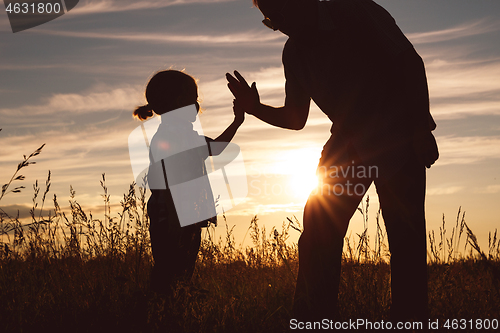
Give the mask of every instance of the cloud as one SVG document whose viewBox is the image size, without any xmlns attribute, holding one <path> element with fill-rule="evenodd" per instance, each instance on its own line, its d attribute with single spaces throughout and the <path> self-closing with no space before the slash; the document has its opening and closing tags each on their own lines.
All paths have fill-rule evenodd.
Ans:
<svg viewBox="0 0 500 333">
<path fill-rule="evenodd" d="M 137 10 L 146 9 L 154 9 L 168 7 L 178 5 L 183 5 L 199 3 L 212 3 L 229 2 L 235 0 L 143 0 L 139 1 L 133 0 L 80 0 L 78 5 L 71 11 L 71 14 L 79 15 L 98 14 L 110 12 L 116 12 Z"/>
<path fill-rule="evenodd" d="M 218 35 L 216 34 L 199 35 L 193 34 L 180 34 L 180 35 L 160 33 L 137 33 L 131 32 L 127 33 L 119 32 L 87 32 L 73 31 L 36 29 L 31 32 L 36 33 L 58 36 L 79 38 L 98 39 L 109 39 L 126 41 L 131 42 L 174 43 L 197 44 L 224 44 L 231 45 L 241 43 L 262 43 L 267 42 L 282 41 L 283 37 L 278 34 L 270 34 L 264 31 L 251 31 L 240 33 L 234 33 Z"/>
<path fill-rule="evenodd" d="M 485 58 L 473 60 L 465 60 L 461 59 L 449 60 L 443 55 L 426 63 L 432 114 L 438 119 L 461 118 L 470 114 L 476 115 L 481 114 L 500 114 L 500 82 L 497 78 L 500 77 L 500 66 L 499 59 L 495 59 Z"/>
<path fill-rule="evenodd" d="M 431 196 L 434 195 L 445 195 L 454 194 L 461 191 L 464 187 L 462 186 L 451 186 L 449 187 L 440 187 L 427 189 L 426 194 Z"/>
<path fill-rule="evenodd" d="M 31 216 L 30 213 L 31 207 L 27 205 L 12 204 L 10 205 L 2 206 L 1 209 L 12 218 L 16 218 L 17 216 L 20 220 L 21 219 L 27 218 Z M 19 217 L 18 215 L 19 212 Z"/>
<path fill-rule="evenodd" d="M 450 61 L 439 59 L 426 64 L 427 71 L 431 93 L 431 98 L 469 95 L 473 96 L 485 92 L 500 91 L 500 81 L 497 79 L 500 75 L 500 66 L 499 59 L 481 59 L 474 61 Z"/>
<path fill-rule="evenodd" d="M 94 88 L 94 91 L 80 94 L 75 93 L 65 94 L 57 93 L 48 98 L 40 105 L 26 105 L 15 108 L 8 109 L 6 108 L 0 109 L 0 114 L 6 116 L 11 115 L 26 114 L 30 116 L 43 115 L 52 115 L 59 112 L 83 113 L 98 112 L 109 110 L 119 110 L 130 109 L 137 105 L 143 94 L 142 87 L 123 86 L 123 87 L 113 88 L 107 91 L 102 91 L 103 87 Z"/>
<path fill-rule="evenodd" d="M 490 20 L 483 19 L 476 21 L 462 24 L 451 28 L 440 30 L 427 32 L 406 34 L 408 38 L 414 44 L 420 44 L 441 42 L 460 38 L 470 36 L 478 35 L 499 30 L 500 26 L 499 22 L 491 22 Z"/>
<path fill-rule="evenodd" d="M 484 137 L 460 137 L 446 136 L 444 137 L 438 137 L 437 139 L 440 152 L 440 157 L 436 163 L 436 166 L 441 166 L 451 164 L 466 164 L 475 163 L 487 159 L 500 159 L 500 136 Z"/>
<path fill-rule="evenodd" d="M 475 191 L 475 193 L 492 194 L 500 193 L 500 185 L 491 185 L 481 188 L 477 188 Z"/>
<path fill-rule="evenodd" d="M 144 103 L 143 88 L 130 86 L 112 87 L 97 86 L 86 92 L 67 94 L 54 94 L 39 105 L 25 105 L 10 109 L 0 109 L 0 113 L 4 121 L 2 125 L 4 129 L 0 136 L 0 141 L 3 148 L 0 154 L 0 165 L 13 169 L 22 158 L 22 153 L 27 155 L 46 142 L 42 154 L 35 159 L 40 166 L 28 168 L 28 173 L 36 172 L 42 180 L 47 169 L 52 170 L 59 182 L 63 180 L 69 183 L 84 181 L 91 173 L 93 178 L 108 170 L 113 170 L 132 181 L 127 145 L 129 133 L 139 124 L 131 118 L 134 107 Z M 20 113 L 26 117 L 19 117 Z"/>
<path fill-rule="evenodd" d="M 234 0 L 139 0 L 141 1 L 133 0 L 80 0 L 77 6 L 71 10 L 68 14 L 61 17 L 57 20 L 70 20 L 76 16 L 81 16 L 97 14 L 102 14 L 116 12 L 121 12 L 143 10 L 152 10 L 174 6 L 194 4 L 212 4 L 236 1 Z M 0 21 L 0 31 L 3 32 L 12 31 L 8 21 L 9 20 L 5 19 Z M 30 31 L 33 32 L 40 29 L 32 30 Z"/>
<path fill-rule="evenodd" d="M 7 15 L 3 15 L 3 19 L 0 20 L 0 32 L 8 32 L 12 33 L 12 27 L 11 29 L 10 23 L 7 17 Z"/>
<path fill-rule="evenodd" d="M 258 204 L 258 201 L 253 200 L 252 202 L 251 208 L 247 208 L 235 210 L 234 215 L 238 214 L 239 215 L 252 216 L 256 215 L 258 216 L 270 214 L 275 213 L 295 213 L 302 212 L 304 207 L 304 203 L 294 203 L 294 202 L 283 204 Z"/>
<path fill-rule="evenodd" d="M 432 113 L 435 119 L 439 120 L 444 119 L 451 119 L 464 118 L 471 114 L 476 115 L 500 115 L 500 100 L 496 101 L 466 101 L 459 103 L 432 103 Z"/>
<path fill-rule="evenodd" d="M 123 126 L 111 124 L 107 130 L 100 128 L 90 129 L 86 126 L 82 126 L 80 130 L 62 132 L 48 131 L 35 135 L 13 136 L 1 138 L 0 142 L 4 148 L 0 156 L 2 168 L 8 171 L 7 176 L 15 171 L 15 167 L 22 159 L 23 154 L 28 155 L 42 144 L 46 144 L 41 154 L 33 159 L 37 164 L 22 170 L 21 174 L 28 175 L 36 173 L 36 177 L 30 177 L 29 184 L 36 178 L 41 179 L 46 178 L 47 170 L 51 170 L 53 181 L 65 180 L 68 184 L 85 179 L 90 174 L 99 175 L 106 170 L 113 170 L 130 174 L 130 182 L 132 181 L 127 141 L 130 130 L 125 127 L 120 133 L 116 129 Z"/>
<path fill-rule="evenodd" d="M 38 164 L 22 169 L 21 174 L 26 176 L 25 181 L 16 181 L 16 186 L 22 185 L 27 188 L 20 193 L 7 196 L 2 200 L 2 204 L 9 205 L 25 202 L 30 202 L 33 193 L 30 189 L 37 178 L 43 189 L 48 170 L 52 172 L 52 184 L 49 199 L 54 193 L 65 198 L 71 183 L 77 191 L 79 202 L 86 205 L 98 205 L 103 202 L 100 193 L 99 182 L 102 173 L 106 173 L 107 182 L 110 194 L 119 194 L 124 192 L 133 179 L 127 144 L 128 135 L 133 127 L 138 125 L 131 120 L 126 123 L 112 122 L 103 127 L 83 125 L 69 128 L 64 128 L 60 131 L 53 129 L 36 134 L 7 136 L 1 135 L 0 142 L 3 148 L 0 155 L 0 167 L 7 172 L 1 179 L 5 182 L 15 171 L 17 163 L 22 160 L 22 154 L 28 155 L 42 144 L 47 143 L 41 154 L 33 159 Z M 119 202 L 120 197 L 115 197 L 113 202 Z M 61 205 L 68 202 L 63 198 Z"/>
</svg>

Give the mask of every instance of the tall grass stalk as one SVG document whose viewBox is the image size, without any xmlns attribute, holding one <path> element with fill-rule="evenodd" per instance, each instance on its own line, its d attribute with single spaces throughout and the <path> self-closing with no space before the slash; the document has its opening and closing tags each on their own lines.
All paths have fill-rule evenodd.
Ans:
<svg viewBox="0 0 500 333">
<path fill-rule="evenodd" d="M 166 299 L 149 291 L 149 275 L 153 262 L 150 246 L 146 191 L 131 184 L 121 201 L 119 210 L 113 213 L 105 175 L 100 180 L 104 211 L 99 219 L 78 203 L 76 191 L 70 186 L 68 209 L 62 209 L 57 196 L 53 194 L 52 207 L 48 208 L 51 179 L 50 171 L 43 187 L 35 181 L 29 221 L 23 221 L 0 210 L 0 307 L 0 332 L 34 332 L 39 330 L 86 332 L 120 331 L 125 332 L 281 332 L 289 331 L 299 252 L 297 244 L 289 241 L 291 233 L 302 233 L 302 227 L 296 217 L 286 219 L 279 228 L 266 229 L 254 215 L 246 233 L 252 241 L 252 246 L 235 245 L 234 229 L 223 214 L 219 228 L 212 225 L 204 230 L 195 273 L 191 283 L 179 283 L 172 298 Z M 448 234 L 444 216 L 437 241 L 433 232 L 429 232 L 429 287 L 430 311 L 432 319 L 465 318 L 500 318 L 500 246 L 496 231 L 489 235 L 488 255 L 480 248 L 476 237 L 465 221 L 465 213 L 459 209 L 454 227 Z M 369 196 L 358 209 L 363 218 L 364 230 L 356 239 L 346 237 L 339 297 L 339 320 L 363 318 L 373 321 L 388 320 L 390 305 L 390 280 L 389 253 L 379 209 L 376 216 L 374 247 L 369 246 L 368 228 L 372 223 L 369 219 Z M 12 183 L 19 180 L 18 171 L 32 163 L 35 153 L 25 158 L 4 188 L 2 196 L 23 188 L 9 189 Z M 224 228 L 223 235 L 215 233 Z"/>
</svg>

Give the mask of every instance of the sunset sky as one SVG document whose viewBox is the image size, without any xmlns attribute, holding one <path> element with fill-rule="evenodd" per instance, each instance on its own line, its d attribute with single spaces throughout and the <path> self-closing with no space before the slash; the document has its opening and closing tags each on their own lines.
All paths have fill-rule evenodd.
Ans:
<svg viewBox="0 0 500 333">
<path fill-rule="evenodd" d="M 226 86 L 225 73 L 238 69 L 250 82 L 256 81 L 263 103 L 279 107 L 284 101 L 284 80 L 281 58 L 282 49 L 287 37 L 261 25 L 262 15 L 249 0 L 226 1 L 198 0 L 80 0 L 79 4 L 67 14 L 51 22 L 22 32 L 12 33 L 5 10 L 0 16 L 0 128 L 0 184 L 7 183 L 24 154 L 29 154 L 46 142 L 42 154 L 36 157 L 37 164 L 22 170 L 27 180 L 16 183 L 27 187 L 22 193 L 11 193 L 0 202 L 3 208 L 12 213 L 19 209 L 21 217 L 26 217 L 31 206 L 32 186 L 36 179 L 43 184 L 50 169 L 52 176 L 51 193 L 57 194 L 61 207 L 67 207 L 70 183 L 75 190 L 78 202 L 97 217 L 103 213 L 100 182 L 102 172 L 106 174 L 112 202 L 117 205 L 133 180 L 127 144 L 129 133 L 141 123 L 131 117 L 134 107 L 145 103 L 144 90 L 148 80 L 156 71 L 169 68 L 184 69 L 198 80 L 203 113 L 200 118 L 206 136 L 217 137 L 232 120 L 232 96 Z M 431 111 L 437 123 L 435 133 L 440 150 L 440 158 L 428 172 L 426 209 L 428 229 L 438 232 L 444 213 L 450 232 L 460 205 L 466 213 L 466 221 L 479 239 L 483 251 L 487 251 L 488 233 L 500 225 L 500 2 L 491 0 L 378 0 L 392 15 L 424 60 L 427 70 L 431 100 Z M 314 174 L 321 150 L 329 135 L 330 122 L 313 103 L 306 127 L 302 131 L 278 130 L 249 115 L 232 142 L 241 147 L 248 178 L 249 194 L 245 203 L 227 213 L 229 226 L 235 224 L 236 242 L 241 243 L 252 216 L 257 215 L 268 230 L 294 215 L 301 221 L 306 197 L 304 180 Z M 356 234 L 362 225 L 361 214 L 353 217 L 349 233 Z M 369 190 L 372 215 L 379 209 L 374 187 Z M 370 229 L 374 230 L 375 220 L 371 219 Z M 218 228 L 218 233 L 223 234 L 225 228 Z"/>
</svg>

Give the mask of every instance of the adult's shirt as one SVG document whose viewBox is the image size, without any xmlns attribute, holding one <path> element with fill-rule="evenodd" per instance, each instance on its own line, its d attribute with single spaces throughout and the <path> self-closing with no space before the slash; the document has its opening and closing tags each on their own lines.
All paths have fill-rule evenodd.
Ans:
<svg viewBox="0 0 500 333">
<path fill-rule="evenodd" d="M 423 62 L 389 13 L 371 0 L 335 0 L 318 2 L 318 30 L 307 38 L 288 38 L 283 51 L 283 60 L 286 82 L 286 104 L 294 104 L 303 105 L 306 100 L 312 99 L 333 123 L 332 130 L 333 135 L 340 135 L 352 145 L 364 163 L 379 166 L 389 175 L 397 170 L 413 153 L 409 148 L 414 130 L 422 128 L 433 130 L 436 126 L 430 114 L 428 91 Z"/>
</svg>

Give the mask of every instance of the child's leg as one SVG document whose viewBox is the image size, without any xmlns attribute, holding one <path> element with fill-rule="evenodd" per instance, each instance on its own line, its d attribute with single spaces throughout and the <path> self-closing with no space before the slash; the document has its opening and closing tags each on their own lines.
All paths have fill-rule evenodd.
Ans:
<svg viewBox="0 0 500 333">
<path fill-rule="evenodd" d="M 183 277 L 187 282 L 191 279 L 194 271 L 195 265 L 197 258 L 199 249 L 201 242 L 201 227 L 195 225 L 191 225 L 182 228 L 181 233 L 181 251 L 183 255 L 183 259 L 181 263 L 180 262 L 181 268 L 180 270 L 183 272 Z"/>
<path fill-rule="evenodd" d="M 155 262 L 151 276 L 151 289 L 156 292 L 164 294 L 170 294 L 178 280 L 189 281 L 192 277 L 201 241 L 201 227 L 198 225 L 192 225 L 181 228 L 174 207 L 170 208 L 165 205 L 166 199 L 161 195 L 157 196 L 152 196 L 148 202 L 148 212 L 150 219 L 150 234 L 153 257 Z"/>
<path fill-rule="evenodd" d="M 154 264 L 151 276 L 151 289 L 158 293 L 169 294 L 177 279 L 182 273 L 180 264 L 184 259 L 179 257 L 180 249 L 179 250 L 181 232 L 181 228 L 174 212 L 166 209 L 165 200 L 160 196 L 152 195 L 148 203 L 148 214 L 150 218 L 150 235 Z"/>
</svg>

